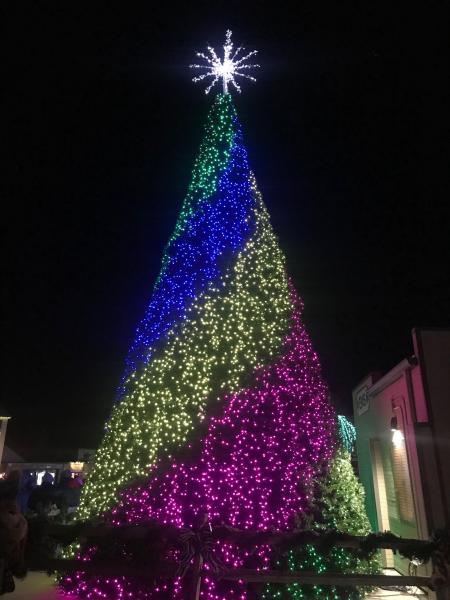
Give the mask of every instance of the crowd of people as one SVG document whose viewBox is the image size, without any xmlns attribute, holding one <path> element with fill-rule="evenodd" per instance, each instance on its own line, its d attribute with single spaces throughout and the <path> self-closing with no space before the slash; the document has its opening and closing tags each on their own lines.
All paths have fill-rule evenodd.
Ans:
<svg viewBox="0 0 450 600">
<path fill-rule="evenodd" d="M 29 471 L 12 470 L 6 477 L 0 479 L 0 558 L 2 562 L 2 573 L 0 579 L 0 595 L 14 591 L 15 587 L 14 577 L 23 578 L 26 573 L 25 549 L 29 528 L 30 519 L 51 519 L 55 517 L 65 522 L 70 517 L 70 513 L 74 511 L 79 502 L 83 480 L 81 476 L 68 471 L 64 471 L 57 482 L 51 472 L 42 473 L 38 483 L 38 473 Z"/>
<path fill-rule="evenodd" d="M 59 515 L 67 515 L 74 511 L 79 502 L 81 491 L 84 481 L 80 474 L 74 474 L 69 470 L 62 472 L 57 483 L 53 474 L 47 471 L 43 475 L 39 486 L 37 472 L 25 471 L 11 471 L 1 484 L 9 488 L 15 495 L 22 514 L 34 514 L 40 517 L 53 517 Z"/>
</svg>

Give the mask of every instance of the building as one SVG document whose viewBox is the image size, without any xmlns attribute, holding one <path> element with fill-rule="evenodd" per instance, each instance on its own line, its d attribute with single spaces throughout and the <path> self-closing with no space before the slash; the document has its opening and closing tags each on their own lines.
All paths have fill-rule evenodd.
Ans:
<svg viewBox="0 0 450 600">
<path fill-rule="evenodd" d="M 7 427 L 10 416 L 8 412 L 4 407 L 0 406 L 0 464 L 2 461 L 3 452 L 5 444 L 6 434 Z"/>
<path fill-rule="evenodd" d="M 57 460 L 43 461 L 32 461 L 26 460 L 5 444 L 7 427 L 10 416 L 7 410 L 0 406 L 0 479 L 4 478 L 12 471 L 18 471 L 22 473 L 30 473 L 34 475 L 38 484 L 40 484 L 45 473 L 48 472 L 54 479 L 56 483 L 64 471 L 71 471 L 74 475 L 81 474 L 84 478 L 89 471 L 89 465 L 96 451 L 88 448 L 79 448 L 76 450 L 64 450 L 58 449 L 54 451 L 59 455 Z"/>
<path fill-rule="evenodd" d="M 356 446 L 359 464 L 360 478 L 366 492 L 367 511 L 374 531 L 388 530 L 403 537 L 426 539 L 436 530 L 450 524 L 450 330 L 414 329 L 412 333 L 414 355 L 402 361 L 384 375 L 370 374 L 356 386 L 353 392 L 354 417 L 357 434 Z M 393 567 L 405 574 L 416 568 L 405 559 L 383 550 L 384 567 Z M 419 567 L 418 574 L 429 574 L 429 567 Z"/>
<path fill-rule="evenodd" d="M 46 473 L 50 474 L 53 478 L 56 484 L 63 473 L 70 471 L 73 477 L 80 474 L 84 479 L 89 471 L 90 462 L 95 453 L 94 449 L 80 448 L 73 450 L 58 451 L 59 456 L 57 460 L 43 461 L 29 461 L 20 456 L 13 450 L 5 445 L 2 460 L 0 464 L 0 479 L 8 476 L 11 471 L 18 471 L 23 474 L 31 474 L 35 478 L 37 485 L 41 484 L 43 478 Z M 74 461 L 72 457 L 76 457 Z"/>
<path fill-rule="evenodd" d="M 79 475 L 86 477 L 89 471 L 89 459 L 93 454 L 93 450 L 81 449 L 78 452 L 78 460 L 49 461 L 45 462 L 41 461 L 27 461 L 6 447 L 5 448 L 4 459 L 0 467 L 0 476 L 6 476 L 12 471 L 18 471 L 22 473 L 32 474 L 36 479 L 37 485 L 41 484 L 42 479 L 46 473 L 50 473 L 56 484 L 64 472 L 70 471 L 74 476 Z"/>
</svg>

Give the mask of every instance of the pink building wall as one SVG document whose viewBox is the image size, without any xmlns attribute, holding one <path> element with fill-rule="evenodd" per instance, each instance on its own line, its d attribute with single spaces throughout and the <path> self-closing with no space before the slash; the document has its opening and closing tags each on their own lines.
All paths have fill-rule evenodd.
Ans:
<svg viewBox="0 0 450 600">
<path fill-rule="evenodd" d="M 391 531 L 403 536 L 427 539 L 433 531 L 449 523 L 450 491 L 450 331 L 416 329 L 412 332 L 415 355 L 410 359 L 405 359 L 383 376 L 370 375 L 355 388 L 353 394 L 355 423 L 357 431 L 357 448 L 360 476 L 366 492 L 367 506 L 374 529 L 384 529 L 387 525 Z M 404 436 L 401 452 L 402 461 L 394 447 L 391 426 L 393 416 Z M 395 556 L 395 567 L 404 572 L 408 567 Z M 399 488 L 399 468 L 401 472 L 403 492 Z M 410 490 L 412 505 L 409 501 L 405 490 Z M 379 500 L 384 494 L 384 501 Z"/>
<path fill-rule="evenodd" d="M 422 386 L 422 391 L 427 414 L 427 427 L 422 429 L 418 426 L 417 431 L 422 459 L 422 472 L 423 486 L 429 503 L 428 520 L 431 531 L 450 524 L 450 330 L 414 329 L 413 334 L 414 350 L 419 359 L 420 375 Z"/>
</svg>

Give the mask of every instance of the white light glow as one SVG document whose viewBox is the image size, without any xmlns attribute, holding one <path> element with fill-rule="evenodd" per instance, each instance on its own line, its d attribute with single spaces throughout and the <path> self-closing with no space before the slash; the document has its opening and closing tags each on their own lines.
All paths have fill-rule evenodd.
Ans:
<svg viewBox="0 0 450 600">
<path fill-rule="evenodd" d="M 46 473 L 49 473 L 53 478 L 53 482 L 56 474 L 55 472 L 47 471 L 38 471 L 37 474 L 37 484 L 38 486 L 42 485 L 43 482 L 43 478 Z"/>
<path fill-rule="evenodd" d="M 392 442 L 395 447 L 399 447 L 402 446 L 404 440 L 404 436 L 401 430 L 397 429 L 394 429 L 392 433 Z"/>
<path fill-rule="evenodd" d="M 256 81 L 254 77 L 243 71 L 254 68 L 258 68 L 259 64 L 249 64 L 245 61 L 257 53 L 256 49 L 239 58 L 240 53 L 245 49 L 239 46 L 233 53 L 233 44 L 231 40 L 232 31 L 227 29 L 225 43 L 223 47 L 224 53 L 222 61 L 212 47 L 208 46 L 209 56 L 198 51 L 197 56 L 205 60 L 207 64 L 192 64 L 189 68 L 200 69 L 204 69 L 207 71 L 193 78 L 192 81 L 197 82 L 209 77 L 214 78 L 204 92 L 208 94 L 211 89 L 218 81 L 222 80 L 223 88 L 223 93 L 228 93 L 228 84 L 231 83 L 238 92 L 241 93 L 241 88 L 234 77 L 240 77 Z"/>
</svg>

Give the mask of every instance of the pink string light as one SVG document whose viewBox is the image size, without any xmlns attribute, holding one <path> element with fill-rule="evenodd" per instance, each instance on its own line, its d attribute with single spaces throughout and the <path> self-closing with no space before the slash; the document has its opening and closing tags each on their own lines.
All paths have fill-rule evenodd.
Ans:
<svg viewBox="0 0 450 600">
<path fill-rule="evenodd" d="M 191 527 L 197 514 L 207 512 L 211 525 L 223 523 L 242 529 L 275 530 L 286 531 L 293 527 L 295 515 L 308 515 L 314 496 L 314 479 L 323 474 L 334 452 L 335 414 L 328 400 L 328 392 L 321 376 L 319 361 L 301 321 L 301 302 L 291 287 L 292 300 L 294 307 L 291 330 L 285 339 L 281 355 L 270 365 L 256 370 L 252 384 L 246 389 L 224 399 L 222 415 L 210 417 L 206 434 L 198 448 L 191 448 L 192 456 L 182 460 L 173 459 L 168 468 L 161 463 L 153 468 L 148 484 L 123 492 L 120 503 L 111 512 L 108 518 L 112 524 L 137 524 L 152 520 L 181 527 Z M 154 588 L 145 588 L 124 578 L 106 581 L 97 577 L 95 587 L 79 574 L 79 579 L 73 577 L 64 587 L 90 599 L 103 598 L 118 600 L 125 598 L 182 598 L 182 580 L 160 581 Z M 231 544 L 217 544 L 217 555 L 228 567 L 266 569 L 271 565 L 271 549 L 263 546 L 250 553 Z M 244 583 L 217 582 L 209 576 L 206 563 L 200 596 L 205 600 L 246 599 Z"/>
</svg>

